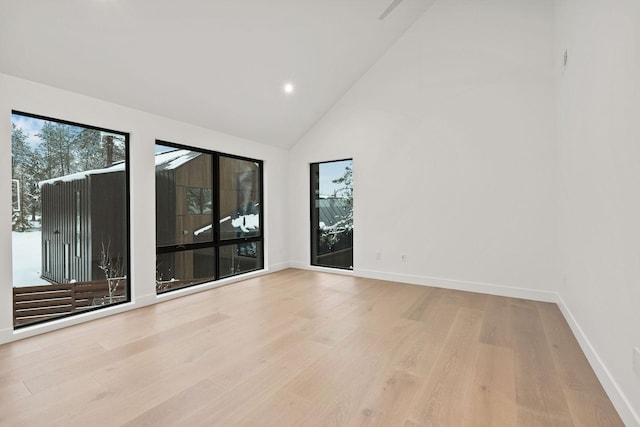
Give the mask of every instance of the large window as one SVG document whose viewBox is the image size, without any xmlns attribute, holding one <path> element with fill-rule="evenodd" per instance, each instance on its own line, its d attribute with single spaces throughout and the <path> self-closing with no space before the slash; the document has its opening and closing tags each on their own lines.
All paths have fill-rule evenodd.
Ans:
<svg viewBox="0 0 640 427">
<path fill-rule="evenodd" d="M 157 141 L 155 158 L 156 168 L 156 286 L 159 293 L 219 279 L 263 268 L 262 185 L 262 162 L 161 141 Z"/>
<path fill-rule="evenodd" d="M 352 160 L 341 160 L 332 162 L 314 163 L 310 164 L 311 186 L 311 265 L 346 269 L 353 269 L 353 181 L 352 177 L 353 167 Z"/>
<path fill-rule="evenodd" d="M 128 134 L 120 132 L 14 111 L 12 115 L 12 186 L 13 190 L 12 251 L 14 298 L 14 326 L 19 327 L 129 301 L 128 264 L 129 245 L 128 228 Z"/>
</svg>

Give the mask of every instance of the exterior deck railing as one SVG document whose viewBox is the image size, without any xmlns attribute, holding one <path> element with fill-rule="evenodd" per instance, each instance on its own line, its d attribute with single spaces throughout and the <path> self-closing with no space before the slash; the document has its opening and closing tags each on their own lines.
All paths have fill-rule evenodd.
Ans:
<svg viewBox="0 0 640 427">
<path fill-rule="evenodd" d="M 107 280 L 78 282 L 63 284 L 55 284 L 38 286 L 18 287 L 13 287 L 13 305 L 14 327 L 27 325 L 38 322 L 55 318 L 115 302 L 123 301 L 125 297 L 126 286 L 122 282 L 110 296 L 109 291 L 109 285 Z M 126 282 L 126 278 L 119 279 Z M 110 279 L 112 282 L 117 279 Z"/>
</svg>

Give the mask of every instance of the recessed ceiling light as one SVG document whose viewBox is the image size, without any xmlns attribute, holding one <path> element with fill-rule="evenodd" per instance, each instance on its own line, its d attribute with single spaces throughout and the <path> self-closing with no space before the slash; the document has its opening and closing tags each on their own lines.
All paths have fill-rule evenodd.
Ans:
<svg viewBox="0 0 640 427">
<path fill-rule="evenodd" d="M 288 82 L 283 85 L 283 91 L 287 94 L 291 94 L 294 92 L 295 88 L 293 84 L 289 82 Z"/>
</svg>

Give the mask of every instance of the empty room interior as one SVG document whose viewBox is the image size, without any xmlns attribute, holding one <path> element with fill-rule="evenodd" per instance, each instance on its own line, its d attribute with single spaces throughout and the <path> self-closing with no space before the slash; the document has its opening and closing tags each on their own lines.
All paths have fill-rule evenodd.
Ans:
<svg viewBox="0 0 640 427">
<path fill-rule="evenodd" d="M 429 0 L 257 1 L 0 0 L 0 168 L 5 184 L 0 194 L 0 269 L 6 276 L 0 288 L 0 426 L 167 425 L 274 426 L 640 426 L 640 2 L 634 0 Z"/>
</svg>

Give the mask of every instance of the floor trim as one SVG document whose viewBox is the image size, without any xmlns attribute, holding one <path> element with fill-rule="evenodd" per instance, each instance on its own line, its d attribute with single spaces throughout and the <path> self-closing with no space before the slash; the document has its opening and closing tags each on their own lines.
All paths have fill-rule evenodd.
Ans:
<svg viewBox="0 0 640 427">
<path fill-rule="evenodd" d="M 626 426 L 633 426 L 640 427 L 640 417 L 631 404 L 602 360 L 579 324 L 573 314 L 559 294 L 557 304 L 590 364 L 610 399 Z"/>
</svg>

